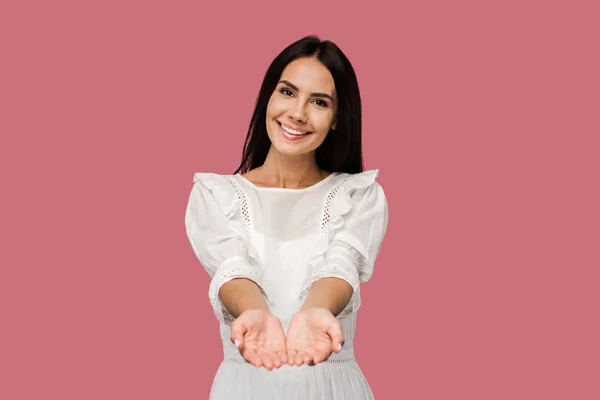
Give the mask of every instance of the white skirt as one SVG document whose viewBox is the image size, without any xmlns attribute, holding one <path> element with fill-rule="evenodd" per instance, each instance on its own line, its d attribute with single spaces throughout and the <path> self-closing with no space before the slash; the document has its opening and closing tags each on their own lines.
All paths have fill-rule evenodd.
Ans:
<svg viewBox="0 0 600 400">
<path fill-rule="evenodd" d="M 329 360 L 313 366 L 303 365 L 301 367 L 285 365 L 278 369 L 268 370 L 264 367 L 258 368 L 244 361 L 225 359 L 220 365 L 213 382 L 210 398 L 212 400 L 355 400 L 370 400 L 374 399 L 371 389 L 355 359 L 341 360 Z"/>
</svg>

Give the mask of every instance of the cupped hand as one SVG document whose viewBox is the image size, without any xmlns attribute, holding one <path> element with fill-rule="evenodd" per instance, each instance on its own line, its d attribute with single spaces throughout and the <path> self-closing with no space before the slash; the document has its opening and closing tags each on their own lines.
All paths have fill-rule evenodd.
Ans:
<svg viewBox="0 0 600 400">
<path fill-rule="evenodd" d="M 289 326 L 286 339 L 286 344 L 288 360 L 288 365 L 316 364 L 326 360 L 333 352 L 339 353 L 344 340 L 341 325 L 332 313 L 328 309 L 315 307 L 302 310 L 293 316 Z"/>
<path fill-rule="evenodd" d="M 234 320 L 231 326 L 231 340 L 239 350 L 243 358 L 248 362 L 258 367 L 263 366 L 269 370 L 281 367 L 281 365 L 287 362 L 287 357 L 285 343 L 285 334 L 279 319 L 268 311 L 259 309 L 245 311 Z"/>
</svg>

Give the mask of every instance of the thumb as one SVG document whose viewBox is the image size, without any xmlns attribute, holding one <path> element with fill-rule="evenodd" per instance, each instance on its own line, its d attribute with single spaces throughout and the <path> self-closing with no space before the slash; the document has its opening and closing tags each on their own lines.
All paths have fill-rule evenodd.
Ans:
<svg viewBox="0 0 600 400">
<path fill-rule="evenodd" d="M 235 320 L 231 326 L 231 334 L 230 339 L 238 349 L 241 349 L 244 343 L 244 335 L 248 330 L 246 326 L 239 320 Z"/>
<path fill-rule="evenodd" d="M 339 353 L 344 342 L 344 337 L 339 322 L 336 321 L 330 325 L 327 331 L 331 339 L 332 348 L 334 352 Z"/>
</svg>

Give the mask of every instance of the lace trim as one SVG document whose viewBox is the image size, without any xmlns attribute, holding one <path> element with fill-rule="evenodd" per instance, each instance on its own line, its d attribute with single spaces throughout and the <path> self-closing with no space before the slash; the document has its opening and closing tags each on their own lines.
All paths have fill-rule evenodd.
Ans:
<svg viewBox="0 0 600 400">
<path fill-rule="evenodd" d="M 349 283 L 353 289 L 352 297 L 344 309 L 338 314 L 337 318 L 342 319 L 357 311 L 360 306 L 361 301 L 360 296 L 360 279 L 359 274 L 355 267 L 342 263 L 333 263 L 329 262 L 319 267 L 314 269 L 311 275 L 310 283 L 302 289 L 299 297 L 302 301 L 306 299 L 314 282 L 320 279 L 331 277 L 342 279 Z"/>
<path fill-rule="evenodd" d="M 245 194 L 239 186 L 229 176 L 223 176 L 224 179 L 232 186 L 236 193 L 241 204 L 241 210 L 244 221 L 248 235 L 248 238 L 250 238 L 250 234 L 251 230 L 250 231 L 251 222 L 249 208 L 247 198 Z"/>
<path fill-rule="evenodd" d="M 353 357 L 349 357 L 351 358 L 336 358 L 334 359 L 330 358 L 325 361 L 322 362 L 326 363 L 343 363 L 354 362 L 357 360 Z M 243 359 L 231 358 L 226 358 L 222 361 L 227 362 L 229 362 L 243 364 L 249 364 L 248 362 Z M 287 366 L 289 364 L 283 364 Z"/>
<path fill-rule="evenodd" d="M 325 277 L 332 277 L 341 278 L 340 274 L 341 275 L 346 275 L 345 277 L 353 287 L 353 291 L 357 289 L 353 286 L 358 286 L 359 280 L 359 274 L 354 266 L 350 266 L 344 263 L 326 263 L 326 264 L 314 270 L 312 274 L 314 280 L 319 279 Z M 331 274 L 332 270 L 333 271 L 343 272 L 343 274 L 335 273 L 337 274 Z"/>
<path fill-rule="evenodd" d="M 323 238 L 329 232 L 330 212 L 331 203 L 336 196 L 338 192 L 341 187 L 347 180 L 351 178 L 351 176 L 348 176 L 341 181 L 334 187 L 330 191 L 327 196 L 325 203 L 322 220 L 321 228 L 320 233 L 320 237 Z"/>
<path fill-rule="evenodd" d="M 340 246 L 346 249 L 351 253 L 358 264 L 358 270 L 357 274 L 360 282 L 364 282 L 370 278 L 372 274 L 368 272 L 372 270 L 369 265 L 366 259 L 360 252 L 350 245 L 343 241 L 339 240 L 333 240 L 330 245 Z"/>
<path fill-rule="evenodd" d="M 235 319 L 222 302 L 218 294 L 218 291 L 221 286 L 228 281 L 237 278 L 249 278 L 255 282 L 258 282 L 259 275 L 250 268 L 244 267 L 236 267 L 229 269 L 227 269 L 219 274 L 219 276 L 214 279 L 209 289 L 209 298 L 212 306 L 216 313 L 220 313 L 223 317 L 224 321 L 234 321 Z M 235 258 L 224 262 L 233 262 Z"/>
</svg>

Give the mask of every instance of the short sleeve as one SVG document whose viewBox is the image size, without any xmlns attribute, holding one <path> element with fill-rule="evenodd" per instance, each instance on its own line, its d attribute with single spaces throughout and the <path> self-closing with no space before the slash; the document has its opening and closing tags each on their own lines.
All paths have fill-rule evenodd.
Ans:
<svg viewBox="0 0 600 400">
<path fill-rule="evenodd" d="M 219 297 L 219 291 L 222 285 L 235 278 L 244 278 L 254 281 L 260 288 L 260 269 L 252 263 L 248 255 L 246 239 L 242 235 L 239 227 L 243 225 L 242 217 L 236 193 L 222 176 L 215 174 L 198 174 L 194 174 L 194 183 L 188 201 L 185 214 L 185 224 L 187 236 L 194 252 L 200 262 L 211 278 L 209 289 L 209 298 L 217 319 L 229 325 L 234 319 L 222 303 Z"/>
<path fill-rule="evenodd" d="M 330 215 L 324 217 L 329 220 L 330 229 L 327 240 L 328 244 L 323 257 L 313 267 L 312 272 L 311 283 L 319 279 L 327 277 L 335 277 L 345 280 L 352 286 L 353 292 L 351 300 L 337 318 L 342 318 L 358 310 L 360 303 L 360 284 L 368 281 L 373 274 L 374 264 L 379 253 L 388 224 L 388 213 L 387 200 L 382 186 L 374 180 L 379 171 L 369 171 L 351 177 L 338 188 L 334 190 L 329 211 Z"/>
</svg>

